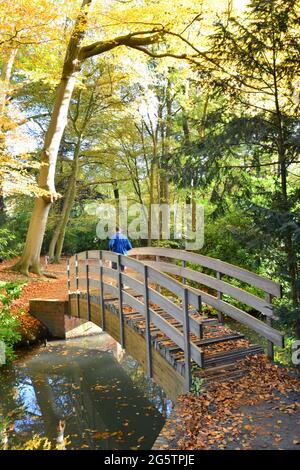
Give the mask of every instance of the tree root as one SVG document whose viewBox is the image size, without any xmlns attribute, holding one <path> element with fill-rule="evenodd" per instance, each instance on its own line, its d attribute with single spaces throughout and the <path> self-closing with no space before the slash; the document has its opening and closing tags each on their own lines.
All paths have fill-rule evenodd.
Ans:
<svg viewBox="0 0 300 470">
<path fill-rule="evenodd" d="M 11 267 L 11 271 L 12 270 L 19 273 L 25 275 L 23 276 L 29 277 L 30 273 L 35 274 L 39 276 L 43 276 L 43 273 L 41 269 L 40 265 L 28 266 L 28 264 L 27 263 L 23 263 L 19 261 L 16 264 Z"/>
<path fill-rule="evenodd" d="M 56 275 L 48 272 L 43 272 L 43 276 L 49 278 L 58 279 L 60 278 Z"/>
</svg>

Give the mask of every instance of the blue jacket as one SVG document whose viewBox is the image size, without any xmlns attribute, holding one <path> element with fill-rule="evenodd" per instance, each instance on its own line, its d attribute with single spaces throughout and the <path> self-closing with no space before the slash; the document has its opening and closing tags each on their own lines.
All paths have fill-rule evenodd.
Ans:
<svg viewBox="0 0 300 470">
<path fill-rule="evenodd" d="M 132 246 L 130 242 L 126 236 L 121 233 L 118 232 L 114 234 L 109 242 L 109 249 L 114 252 L 117 253 L 124 255 L 127 255 L 128 250 L 132 249 Z"/>
</svg>

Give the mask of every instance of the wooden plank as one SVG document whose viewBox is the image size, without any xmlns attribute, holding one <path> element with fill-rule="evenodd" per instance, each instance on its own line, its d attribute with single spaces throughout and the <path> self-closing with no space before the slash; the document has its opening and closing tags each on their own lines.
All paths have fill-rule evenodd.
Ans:
<svg viewBox="0 0 300 470">
<path fill-rule="evenodd" d="M 86 253 L 88 253 L 88 259 L 94 259 L 99 260 L 99 250 L 90 250 Z"/>
<path fill-rule="evenodd" d="M 75 258 L 75 267 L 76 285 L 76 297 L 77 313 L 77 317 L 80 318 L 80 311 L 79 294 L 79 281 L 78 264 L 78 257 L 76 253 Z"/>
<path fill-rule="evenodd" d="M 161 294 L 153 289 L 149 287 L 148 289 L 150 302 L 156 304 L 163 310 L 170 314 L 182 324 L 183 322 L 183 317 L 181 308 L 180 308 Z M 132 278 L 126 274 L 122 273 L 122 282 L 129 285 L 133 289 L 139 294 L 143 295 L 143 284 L 135 279 Z M 200 337 L 201 323 L 197 320 L 190 316 L 190 326 L 191 330 L 196 336 Z"/>
<path fill-rule="evenodd" d="M 109 251 L 102 250 L 102 257 L 103 261 L 113 261 L 117 263 L 117 254 Z"/>
<path fill-rule="evenodd" d="M 163 287 L 169 290 L 169 291 L 182 298 L 184 285 L 181 283 L 152 267 L 152 263 L 145 260 L 146 265 L 150 266 L 149 273 L 149 279 L 156 283 L 159 283 Z M 193 306 L 201 310 L 201 296 L 196 294 L 194 291 L 190 290 L 187 285 L 188 291 L 188 303 Z"/>
<path fill-rule="evenodd" d="M 103 267 L 103 274 L 109 278 L 113 279 L 117 281 L 118 279 L 118 274 L 117 270 L 111 268 L 105 267 Z"/>
<path fill-rule="evenodd" d="M 268 340 L 267 343 L 267 354 L 270 360 L 274 361 L 274 346 L 272 341 Z M 266 294 L 266 300 L 270 302 L 271 304 L 272 300 L 272 296 L 270 294 Z M 271 328 L 272 326 L 272 319 L 270 318 L 267 319 L 267 323 Z"/>
<path fill-rule="evenodd" d="M 118 298 L 118 289 L 115 287 L 111 285 L 106 283 L 107 282 L 103 282 L 103 285 L 104 295 L 108 293 Z"/>
<path fill-rule="evenodd" d="M 155 325 L 183 350 L 184 344 L 183 334 L 170 324 L 169 322 L 159 315 L 153 310 L 149 308 L 150 321 Z M 123 295 L 124 303 L 130 304 L 130 306 L 143 314 L 144 312 L 144 304 L 135 298 L 126 293 L 126 291 L 123 291 Z M 195 344 L 191 342 L 191 356 L 194 361 L 201 367 L 202 360 L 201 351 Z"/>
<path fill-rule="evenodd" d="M 99 279 L 89 278 L 89 285 L 92 289 L 93 288 L 99 289 L 100 286 Z M 99 271 L 98 274 L 99 276 Z"/>
<path fill-rule="evenodd" d="M 71 287 L 70 274 L 70 261 L 71 260 L 67 259 L 67 280 L 68 296 L 68 301 L 70 302 Z"/>
<path fill-rule="evenodd" d="M 270 340 L 275 344 L 283 347 L 283 343 L 284 335 L 280 332 L 245 312 L 233 306 L 222 300 L 219 300 L 215 297 L 210 295 L 203 291 L 199 291 L 201 295 L 203 302 L 211 306 L 217 310 L 221 311 L 235 320 L 247 326 L 266 338 Z"/>
<path fill-rule="evenodd" d="M 101 326 L 103 330 L 104 332 L 105 330 L 105 311 L 104 296 L 103 277 L 103 268 L 102 253 L 100 249 L 99 251 L 99 290 L 100 298 L 101 318 Z"/>
<path fill-rule="evenodd" d="M 149 300 L 148 274 L 148 268 L 145 264 L 144 267 L 144 271 L 143 275 L 144 279 L 144 306 L 145 312 L 144 310 L 145 322 L 145 336 L 147 356 L 147 373 L 150 378 L 153 376 L 152 367 L 151 337 L 150 324 Z"/>
<path fill-rule="evenodd" d="M 281 297 L 281 288 L 280 284 L 253 273 L 243 268 L 238 267 L 217 259 L 212 258 L 202 255 L 181 250 L 165 248 L 149 247 L 144 247 L 142 248 L 135 248 L 129 251 L 129 256 L 144 255 L 159 256 L 182 260 L 203 266 L 204 267 L 217 271 L 240 280 L 256 287 L 277 297 Z"/>
<path fill-rule="evenodd" d="M 185 390 L 187 394 L 190 391 L 192 382 L 191 371 L 191 359 L 190 336 L 189 316 L 188 307 L 188 290 L 185 289 L 183 299 L 183 316 L 184 320 L 183 324 L 184 326 L 183 330 L 184 342 L 184 350 L 185 372 Z M 201 360 L 201 362 L 201 368 L 203 365 Z"/>
<path fill-rule="evenodd" d="M 209 366 L 213 365 L 211 364 L 225 363 L 229 361 L 235 360 L 236 361 L 248 355 L 262 353 L 263 351 L 262 347 L 258 346 L 253 346 L 249 348 L 242 349 L 238 352 L 222 354 L 217 354 L 213 356 L 209 357 L 204 360 L 204 367 Z"/>
<path fill-rule="evenodd" d="M 82 251 L 84 252 L 77 253 L 77 257 L 78 261 L 82 260 L 82 261 L 86 259 L 86 251 Z"/>
<path fill-rule="evenodd" d="M 117 268 L 117 272 L 118 280 L 117 284 L 118 292 L 118 306 L 119 314 L 120 334 L 120 343 L 123 349 L 125 348 L 124 324 L 123 311 L 123 298 L 122 285 L 122 281 L 121 274 L 122 276 L 121 269 L 121 261 L 120 259 L 121 255 L 118 255 Z"/>
<path fill-rule="evenodd" d="M 90 298 L 90 285 L 89 274 L 88 255 L 88 251 L 86 251 L 86 283 L 87 301 L 87 306 L 88 318 L 90 322 L 91 317 Z"/>
<path fill-rule="evenodd" d="M 184 341 L 183 334 L 181 333 L 166 320 L 162 317 L 157 314 L 152 310 L 150 310 L 150 319 L 152 323 L 153 323 L 163 332 L 174 342 L 183 350 L 184 348 Z M 201 368 L 202 361 L 202 357 L 201 350 L 195 346 L 193 342 L 190 342 L 191 353 L 191 357 Z"/>
<path fill-rule="evenodd" d="M 74 263 L 74 265 L 75 265 L 77 254 L 74 255 L 69 258 L 70 260 L 70 264 Z"/>
<path fill-rule="evenodd" d="M 209 338 L 200 340 L 198 344 L 201 346 L 206 345 L 216 344 L 229 341 L 242 339 L 244 338 L 244 334 L 240 334 L 236 333 L 238 334 L 234 334 L 217 337 Z"/>
<path fill-rule="evenodd" d="M 188 268 L 184 268 L 170 263 L 162 262 L 159 263 L 146 261 L 146 264 L 157 268 L 158 269 L 192 280 L 229 296 L 253 308 L 267 316 L 274 317 L 272 304 L 265 300 L 241 289 L 226 282 Z"/>
<path fill-rule="evenodd" d="M 144 273 L 143 263 L 139 262 L 132 258 L 130 258 L 126 256 L 122 256 L 121 258 L 121 262 L 123 266 L 127 267 L 143 275 Z"/>
<path fill-rule="evenodd" d="M 223 324 L 224 322 L 224 320 L 222 312 L 218 312 L 218 316 L 219 322 Z M 222 301 L 223 293 L 222 291 L 218 291 L 217 294 L 217 298 Z M 216 274 L 216 278 L 221 281 L 222 277 L 222 273 L 218 272 Z"/>
</svg>

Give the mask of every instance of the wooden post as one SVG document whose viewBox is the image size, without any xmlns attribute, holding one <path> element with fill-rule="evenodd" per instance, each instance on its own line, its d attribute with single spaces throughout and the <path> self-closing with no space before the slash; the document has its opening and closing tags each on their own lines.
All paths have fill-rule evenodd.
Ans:
<svg viewBox="0 0 300 470">
<path fill-rule="evenodd" d="M 79 275 L 78 260 L 78 256 L 76 253 L 75 258 L 75 266 L 76 284 L 76 297 L 77 313 L 77 317 L 80 318 L 80 305 L 79 288 Z"/>
<path fill-rule="evenodd" d="M 204 333 L 203 328 L 203 324 L 201 321 L 199 324 L 199 339 L 203 339 Z M 198 302 L 197 311 L 198 313 L 202 312 L 202 299 L 199 295 L 198 298 Z"/>
<path fill-rule="evenodd" d="M 182 260 L 182 267 L 185 268 L 186 266 L 186 261 L 184 260 Z M 185 277 L 182 277 L 182 283 L 185 284 L 186 284 L 186 280 Z"/>
<path fill-rule="evenodd" d="M 117 261 L 118 279 L 119 300 L 119 313 L 120 333 L 120 343 L 123 349 L 124 349 L 125 345 L 124 336 L 124 325 L 123 312 L 122 291 L 122 281 L 121 260 L 121 256 L 119 253 Z"/>
<path fill-rule="evenodd" d="M 189 324 L 188 299 L 188 289 L 184 287 L 183 292 L 183 325 L 184 345 L 184 349 L 185 371 L 185 390 L 187 394 L 191 390 L 191 360 L 190 343 L 190 339 L 189 335 L 190 331 Z"/>
<path fill-rule="evenodd" d="M 158 284 L 156 288 L 157 292 L 161 293 L 161 286 Z M 160 260 L 160 256 L 156 256 L 156 262 L 159 262 Z"/>
<path fill-rule="evenodd" d="M 68 298 L 69 308 L 70 306 L 70 260 L 68 257 L 67 262 L 67 269 L 68 285 Z"/>
<path fill-rule="evenodd" d="M 87 297 L 87 307 L 88 319 L 90 322 L 91 318 L 90 299 L 89 279 L 89 273 L 88 256 L 88 251 L 86 251 L 86 279 Z"/>
<path fill-rule="evenodd" d="M 105 305 L 104 298 L 103 279 L 103 263 L 102 252 L 103 251 L 99 250 L 99 273 L 100 281 L 99 279 L 100 285 L 100 306 L 102 314 L 102 318 L 101 325 L 103 331 L 105 331 Z"/>
<path fill-rule="evenodd" d="M 274 344 L 272 341 L 268 340 L 267 341 L 267 354 L 269 359 L 273 361 L 274 359 Z M 272 295 L 268 293 L 267 292 L 265 298 L 267 302 L 272 303 Z M 272 318 L 268 317 L 266 317 L 266 323 L 270 326 L 272 327 Z"/>
<path fill-rule="evenodd" d="M 222 325 L 224 322 L 224 317 L 222 313 L 223 312 L 218 311 L 218 320 Z M 219 272 L 216 272 L 216 278 L 219 280 L 221 280 L 222 276 L 223 275 Z M 218 291 L 217 294 L 217 296 L 218 300 L 222 300 L 222 292 Z"/>
<path fill-rule="evenodd" d="M 148 266 L 144 265 L 144 295 L 145 319 L 145 323 L 146 327 L 145 332 L 145 336 L 147 355 L 147 373 L 148 377 L 152 378 L 153 375 L 152 370 L 152 359 L 151 342 L 150 319 L 149 304 L 148 281 Z"/>
</svg>

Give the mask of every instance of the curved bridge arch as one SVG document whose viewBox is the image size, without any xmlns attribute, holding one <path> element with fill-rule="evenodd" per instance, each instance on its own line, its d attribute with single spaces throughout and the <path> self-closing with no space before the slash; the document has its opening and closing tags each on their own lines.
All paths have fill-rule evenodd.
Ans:
<svg viewBox="0 0 300 470">
<path fill-rule="evenodd" d="M 192 381 L 191 367 L 212 374 L 224 370 L 246 355 L 261 353 L 263 348 L 245 341 L 242 334 L 232 332 L 222 326 L 223 313 L 229 316 L 267 338 L 269 355 L 273 355 L 273 344 L 283 345 L 283 335 L 272 326 L 271 322 L 275 319 L 272 304 L 272 297 L 281 295 L 280 285 L 241 268 L 205 256 L 179 250 L 147 247 L 132 249 L 127 257 L 106 251 L 94 250 L 76 254 L 68 260 L 68 276 L 69 310 L 71 315 L 93 321 L 111 334 L 132 355 L 141 362 L 148 375 L 162 382 L 158 369 L 163 370 L 170 383 L 179 382 L 178 392 L 190 390 Z M 265 298 L 248 292 L 232 283 L 233 279 L 255 286 L 265 293 Z M 236 306 L 236 301 L 257 310 L 266 321 L 259 319 Z M 204 304 L 218 310 L 218 318 L 208 318 L 203 311 Z M 195 263 L 214 272 L 215 276 L 192 269 Z M 130 345 L 129 338 L 138 346 Z M 226 344 L 225 352 L 220 348 Z M 166 388 L 168 384 L 159 383 Z M 234 344 L 239 347 L 228 347 Z M 222 275 L 227 277 L 221 280 Z"/>
</svg>

